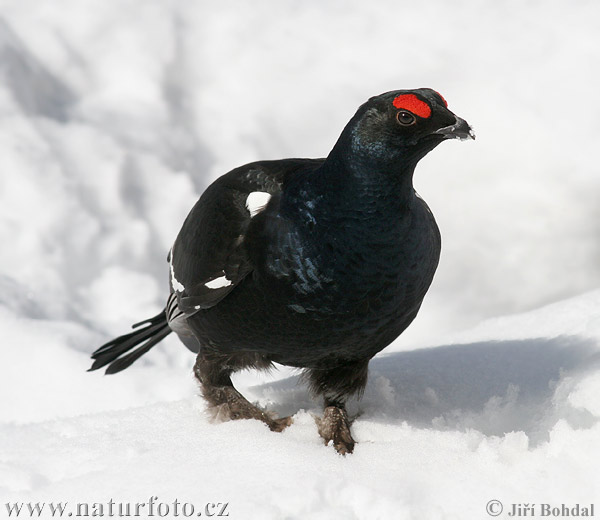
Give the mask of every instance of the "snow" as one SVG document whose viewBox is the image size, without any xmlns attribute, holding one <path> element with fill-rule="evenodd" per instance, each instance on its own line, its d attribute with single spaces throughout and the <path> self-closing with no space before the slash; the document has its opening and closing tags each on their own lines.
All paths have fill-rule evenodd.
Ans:
<svg viewBox="0 0 600 520">
<path fill-rule="evenodd" d="M 358 442 L 354 454 L 343 458 L 321 443 L 314 420 L 320 409 L 294 377 L 250 387 L 240 385 L 250 398 L 282 414 L 294 413 L 294 423 L 280 435 L 255 420 L 212 424 L 192 382 L 190 369 L 149 366 L 133 367 L 120 378 L 85 373 L 88 353 L 71 345 L 93 339 L 91 333 L 73 325 L 28 319 L 5 309 L 1 318 L 11 337 L 23 337 L 18 356 L 2 350 L 0 392 L 12 397 L 0 428 L 2 436 L 1 496 L 7 501 L 132 502 L 146 501 L 150 495 L 169 503 L 176 499 L 192 503 L 229 502 L 231 518 L 481 518 L 488 500 L 497 499 L 505 503 L 589 503 L 599 496 L 600 486 L 596 468 L 600 455 L 600 289 L 526 314 L 496 319 L 454 336 L 449 344 L 389 354 L 376 358 L 370 366 L 370 380 L 363 401 L 351 403 L 350 412 L 357 416 L 352 429 Z"/>
<path fill-rule="evenodd" d="M 549 1 L 363 2 L 197 2 L 124 0 L 120 2 L 3 0 L 0 19 L 0 317 L 3 346 L 0 353 L 0 508 L 7 501 L 144 501 L 155 494 L 162 501 L 229 502 L 231 518 L 486 518 L 485 503 L 589 503 L 600 495 L 598 472 L 600 399 L 600 251 L 597 195 L 600 179 L 596 148 L 600 137 L 598 3 Z M 208 419 L 190 370 L 194 357 L 171 336 L 123 374 L 109 377 L 86 372 L 93 349 L 164 307 L 170 275 L 166 257 L 183 220 L 207 184 L 230 169 L 251 160 L 325 156 L 347 120 L 369 96 L 390 90 L 428 86 L 441 92 L 454 112 L 474 126 L 478 141 L 444 143 L 418 165 L 415 186 L 431 208 L 442 230 L 443 255 L 436 279 L 417 320 L 404 336 L 373 361 L 364 400 L 351 403 L 357 451 L 344 459 L 320 442 L 313 417 L 320 410 L 291 371 L 236 376 L 236 384 L 253 400 L 282 414 L 294 413 L 294 424 L 280 435 L 253 421 L 213 424 Z"/>
</svg>

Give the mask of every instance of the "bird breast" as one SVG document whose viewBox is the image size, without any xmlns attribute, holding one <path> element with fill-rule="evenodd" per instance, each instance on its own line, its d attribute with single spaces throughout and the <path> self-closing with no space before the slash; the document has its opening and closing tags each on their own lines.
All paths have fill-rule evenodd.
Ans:
<svg viewBox="0 0 600 520">
<path fill-rule="evenodd" d="M 315 219 L 316 225 L 288 228 L 275 240 L 270 241 L 271 246 L 266 256 L 264 276 L 271 280 L 267 285 L 274 289 L 271 297 L 277 298 L 284 294 L 285 301 L 280 302 L 295 312 L 345 315 L 359 312 L 396 313 L 403 308 L 411 308 L 421 302 L 431 282 L 439 260 L 440 246 L 439 232 L 432 214 L 420 199 L 416 199 L 410 212 L 395 221 L 390 219 L 346 218 L 333 223 Z"/>
</svg>

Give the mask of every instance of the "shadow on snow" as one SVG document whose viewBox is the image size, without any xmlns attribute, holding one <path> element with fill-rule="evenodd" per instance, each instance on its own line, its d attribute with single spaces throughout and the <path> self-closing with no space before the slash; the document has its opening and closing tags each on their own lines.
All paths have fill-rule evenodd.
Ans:
<svg viewBox="0 0 600 520">
<path fill-rule="evenodd" d="M 413 427 L 443 430 L 460 430 L 475 429 L 486 435 L 500 435 L 513 431 L 525 431 L 533 445 L 547 440 L 549 432 L 558 419 L 566 419 L 573 427 L 586 428 L 594 424 L 596 420 L 587 410 L 573 407 L 567 397 L 577 383 L 600 366 L 600 353 L 592 340 L 575 336 L 563 336 L 555 338 L 539 338 L 522 340 L 492 341 L 453 345 L 380 355 L 370 363 L 369 381 L 363 399 L 349 402 L 349 413 L 360 413 L 359 419 L 392 424 L 405 422 Z M 296 376 L 276 382 L 253 387 L 252 392 L 280 414 L 292 414 L 301 409 L 315 410 L 317 406 Z"/>
</svg>

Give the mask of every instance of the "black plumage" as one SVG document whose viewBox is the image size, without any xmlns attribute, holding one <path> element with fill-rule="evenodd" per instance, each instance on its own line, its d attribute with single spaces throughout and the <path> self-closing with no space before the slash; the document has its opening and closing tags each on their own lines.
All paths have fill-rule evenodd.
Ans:
<svg viewBox="0 0 600 520">
<path fill-rule="evenodd" d="M 440 234 L 431 211 L 413 189 L 412 178 L 417 162 L 446 138 L 474 138 L 467 123 L 450 112 L 442 96 L 430 89 L 387 92 L 364 103 L 348 123 L 327 159 L 292 159 L 256 162 L 232 170 L 209 186 L 187 217 L 169 255 L 171 292 L 165 312 L 147 321 L 145 327 L 107 343 L 94 353 L 93 369 L 108 365 L 107 374 L 124 369 L 172 330 L 198 355 L 194 370 L 207 401 L 223 418 L 258 418 L 278 432 L 290 424 L 291 418 L 278 419 L 249 403 L 231 384 L 230 373 L 247 367 L 266 368 L 274 362 L 305 369 L 305 377 L 312 391 L 325 399 L 324 417 L 318 421 L 320 434 L 341 453 L 351 452 L 354 446 L 344 405 L 348 397 L 365 389 L 368 361 L 398 337 L 415 318 L 436 271 L 440 252 Z"/>
</svg>

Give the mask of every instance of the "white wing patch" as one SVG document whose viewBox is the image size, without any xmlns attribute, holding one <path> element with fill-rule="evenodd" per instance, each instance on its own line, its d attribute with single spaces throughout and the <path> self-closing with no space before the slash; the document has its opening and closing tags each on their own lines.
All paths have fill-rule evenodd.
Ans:
<svg viewBox="0 0 600 520">
<path fill-rule="evenodd" d="M 171 284 L 173 289 L 178 292 L 183 292 L 185 289 L 184 285 L 182 284 L 176 279 L 174 271 L 173 262 L 173 252 L 171 249 L 170 258 L 170 262 Z"/>
<path fill-rule="evenodd" d="M 204 286 L 210 289 L 216 289 L 229 286 L 232 284 L 232 281 L 228 279 L 227 278 L 226 276 L 222 276 L 205 283 Z"/>
<path fill-rule="evenodd" d="M 251 218 L 255 216 L 259 213 L 264 210 L 271 197 L 271 193 L 256 191 L 249 194 L 246 200 L 246 207 L 250 213 Z"/>
</svg>

